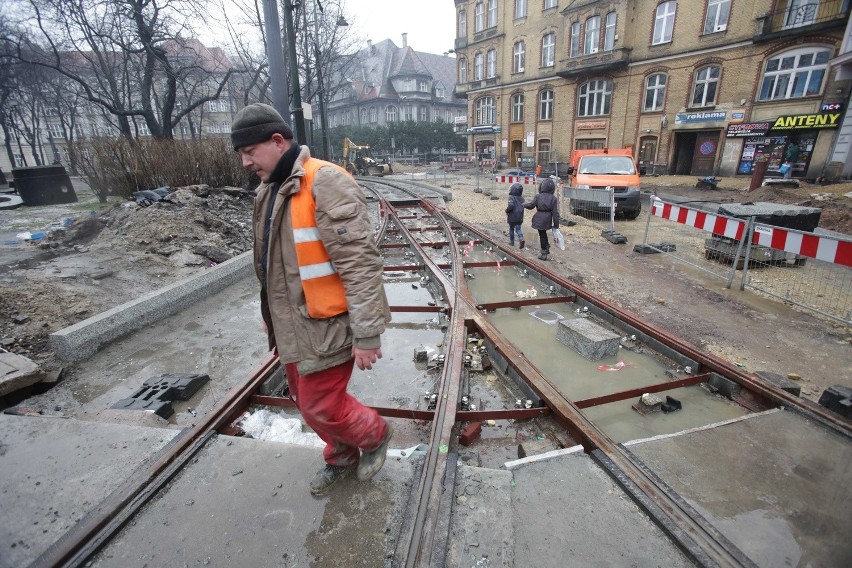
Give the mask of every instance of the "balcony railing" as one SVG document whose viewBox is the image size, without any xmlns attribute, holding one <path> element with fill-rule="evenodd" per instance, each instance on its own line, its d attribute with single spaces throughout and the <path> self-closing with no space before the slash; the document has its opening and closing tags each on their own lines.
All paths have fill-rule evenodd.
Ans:
<svg viewBox="0 0 852 568">
<path fill-rule="evenodd" d="M 590 72 L 596 72 L 628 66 L 629 60 L 629 54 L 631 50 L 628 48 L 618 48 L 610 51 L 606 51 L 575 57 L 566 60 L 561 64 L 562 69 L 557 71 L 557 75 L 568 78 L 577 75 Z"/>
<path fill-rule="evenodd" d="M 788 0 L 785 6 L 777 10 L 765 14 L 757 18 L 756 41 L 764 41 L 787 35 L 818 31 L 834 27 L 845 26 L 849 13 L 848 1 L 844 0 L 808 0 L 804 1 Z"/>
</svg>

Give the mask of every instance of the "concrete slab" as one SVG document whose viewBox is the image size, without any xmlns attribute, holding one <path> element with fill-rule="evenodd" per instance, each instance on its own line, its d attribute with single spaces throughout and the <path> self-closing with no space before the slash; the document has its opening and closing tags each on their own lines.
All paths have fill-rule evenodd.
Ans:
<svg viewBox="0 0 852 568">
<path fill-rule="evenodd" d="M 535 566 L 539 568 L 563 568 L 567 566 L 694 566 L 691 562 L 590 457 L 584 454 L 571 454 L 517 468 L 513 473 L 512 507 L 515 532 L 515 561 L 517 566 Z"/>
<path fill-rule="evenodd" d="M 46 375 L 35 362 L 25 357 L 13 353 L 0 351 L 0 396 L 2 396 L 44 380 Z"/>
<path fill-rule="evenodd" d="M 88 422 L 69 419 L 0 415 L 0 548 L 0 566 L 27 566 L 129 477 L 139 467 L 178 435 L 179 430 Z"/>
<path fill-rule="evenodd" d="M 95 567 L 120 567 L 135 566 L 162 567 L 211 565 L 258 566 L 389 567 L 403 521 L 410 490 L 419 461 L 389 459 L 382 470 L 369 482 L 359 482 L 353 475 L 339 482 L 323 497 L 311 497 L 307 484 L 322 464 L 321 451 L 315 448 L 221 436 L 211 441 L 190 465 L 117 536 L 90 564 Z"/>
<path fill-rule="evenodd" d="M 852 566 L 852 547 L 849 530 L 852 525 L 852 460 L 847 441 L 793 412 L 784 411 L 764 414 L 718 427 L 633 445 L 629 448 L 759 566 Z"/>
<path fill-rule="evenodd" d="M 511 510 L 512 473 L 508 471 L 475 467 L 460 464 L 458 468 L 450 530 L 450 545 L 447 553 L 446 566 L 472 566 L 515 567 L 513 518 Z"/>
</svg>

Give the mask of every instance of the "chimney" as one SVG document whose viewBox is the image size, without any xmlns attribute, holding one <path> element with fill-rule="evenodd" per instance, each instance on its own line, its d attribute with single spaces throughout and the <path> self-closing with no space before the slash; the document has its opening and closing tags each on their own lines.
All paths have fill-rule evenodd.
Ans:
<svg viewBox="0 0 852 568">
<path fill-rule="evenodd" d="M 407 39 L 407 33 L 402 33 L 402 47 L 405 48 L 408 46 Z"/>
</svg>

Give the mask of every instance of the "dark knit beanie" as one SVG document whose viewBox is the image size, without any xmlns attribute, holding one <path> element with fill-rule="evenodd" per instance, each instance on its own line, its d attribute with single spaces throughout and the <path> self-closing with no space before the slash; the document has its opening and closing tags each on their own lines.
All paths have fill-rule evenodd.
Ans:
<svg viewBox="0 0 852 568">
<path fill-rule="evenodd" d="M 286 139 L 293 139 L 292 129 L 285 123 L 283 118 L 272 106 L 262 103 L 254 103 L 243 108 L 234 117 L 231 127 L 231 136 L 233 147 L 235 151 L 242 147 L 267 141 L 276 133 L 280 134 Z"/>
</svg>

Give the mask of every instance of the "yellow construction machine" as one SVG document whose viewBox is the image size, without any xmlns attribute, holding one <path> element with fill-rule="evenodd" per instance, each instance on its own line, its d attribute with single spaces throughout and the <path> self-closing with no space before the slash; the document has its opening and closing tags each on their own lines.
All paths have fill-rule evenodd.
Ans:
<svg viewBox="0 0 852 568">
<path fill-rule="evenodd" d="M 362 175 L 381 176 L 393 173 L 390 164 L 377 162 L 370 156 L 370 145 L 363 146 L 354 144 L 349 138 L 345 138 L 343 143 L 342 166 L 353 175 Z"/>
</svg>

